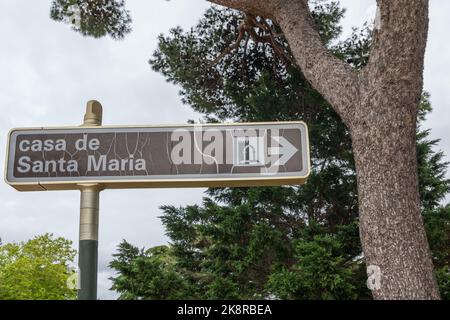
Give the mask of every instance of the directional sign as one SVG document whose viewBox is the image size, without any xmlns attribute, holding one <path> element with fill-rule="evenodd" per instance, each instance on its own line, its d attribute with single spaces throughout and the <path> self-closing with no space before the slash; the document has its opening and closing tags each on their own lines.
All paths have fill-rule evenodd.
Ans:
<svg viewBox="0 0 450 320">
<path fill-rule="evenodd" d="M 64 190 L 77 189 L 80 184 L 100 184 L 106 188 L 189 187 L 257 186 L 266 185 L 302 184 L 310 173 L 310 165 L 307 126 L 302 122 L 281 122 L 277 123 L 222 124 L 137 127 L 81 127 L 59 128 L 15 129 L 9 134 L 6 174 L 6 182 L 21 191 L 52 190 Z"/>
</svg>

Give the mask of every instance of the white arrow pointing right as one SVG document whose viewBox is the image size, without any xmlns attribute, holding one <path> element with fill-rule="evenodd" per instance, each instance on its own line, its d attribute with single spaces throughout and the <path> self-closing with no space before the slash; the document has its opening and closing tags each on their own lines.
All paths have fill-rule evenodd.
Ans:
<svg viewBox="0 0 450 320">
<path fill-rule="evenodd" d="M 279 155 L 277 156 L 279 156 L 277 161 L 271 165 L 276 166 L 285 165 L 299 150 L 286 139 L 286 138 L 278 136 L 274 136 L 273 139 L 274 140 L 278 143 L 279 147 L 273 147 L 269 148 L 269 152 L 271 156 Z"/>
</svg>

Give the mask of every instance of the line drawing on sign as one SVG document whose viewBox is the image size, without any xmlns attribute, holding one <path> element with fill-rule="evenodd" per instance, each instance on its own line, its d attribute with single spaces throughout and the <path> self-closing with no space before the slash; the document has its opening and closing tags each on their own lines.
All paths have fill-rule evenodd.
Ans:
<svg viewBox="0 0 450 320">
<path fill-rule="evenodd" d="M 146 147 L 150 140 L 150 137 L 147 135 L 141 148 L 139 152 L 142 159 L 144 156 L 143 151 L 145 147 Z M 152 165 L 153 163 L 153 158 L 151 153 L 149 150 L 148 156 L 149 154 L 150 162 Z M 148 176 L 149 174 L 148 167 L 147 169 L 146 167 L 145 171 Z"/>
<path fill-rule="evenodd" d="M 195 125 L 194 128 L 194 145 L 197 151 L 202 157 L 200 172 L 203 172 L 204 161 L 202 160 L 206 157 L 212 159 L 216 166 L 216 172 L 218 175 L 219 171 L 219 165 L 216 159 L 213 157 L 204 153 L 203 148 L 203 135 L 204 137 L 203 130 L 203 126 L 201 125 Z M 199 133 L 200 133 L 202 144 L 201 149 L 198 144 L 197 135 Z"/>
<path fill-rule="evenodd" d="M 172 138 L 171 138 L 169 138 L 169 134 L 171 137 L 173 136 L 173 132 L 171 135 L 168 131 L 168 133 L 166 133 L 166 145 L 167 157 L 173 166 L 175 166 L 177 176 L 178 174 L 179 176 L 179 172 L 177 164 L 175 164 L 172 158 L 171 152 L 169 150 L 169 142 L 170 142 L 172 150 L 173 150 L 173 142 Z"/>
</svg>

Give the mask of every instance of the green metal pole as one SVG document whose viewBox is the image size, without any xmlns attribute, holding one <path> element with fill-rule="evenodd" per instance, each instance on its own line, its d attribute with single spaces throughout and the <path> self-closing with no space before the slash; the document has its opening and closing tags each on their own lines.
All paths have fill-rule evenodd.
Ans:
<svg viewBox="0 0 450 320">
<path fill-rule="evenodd" d="M 80 185 L 81 196 L 80 205 L 80 218 L 79 241 L 79 256 L 78 261 L 80 281 L 79 281 L 78 300 L 97 300 L 97 285 L 98 263 L 98 237 L 99 215 L 99 197 L 101 189 L 100 185 L 96 184 L 90 185 Z M 100 103 L 96 101 L 89 101 L 87 105 L 87 110 L 84 118 L 84 122 L 83 126 L 87 127 L 92 126 L 101 126 L 102 120 L 102 107 Z"/>
</svg>

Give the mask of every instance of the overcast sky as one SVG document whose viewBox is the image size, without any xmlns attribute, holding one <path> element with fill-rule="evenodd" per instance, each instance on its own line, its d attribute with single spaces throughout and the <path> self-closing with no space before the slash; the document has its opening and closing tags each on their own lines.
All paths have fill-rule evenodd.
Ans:
<svg viewBox="0 0 450 320">
<path fill-rule="evenodd" d="M 157 45 L 157 36 L 178 25 L 187 28 L 195 24 L 209 4 L 204 0 L 150 0 L 126 0 L 133 18 L 133 32 L 122 41 L 116 41 L 106 38 L 98 40 L 86 38 L 49 19 L 50 0 L 0 0 L 0 115 L 0 157 L 4 160 L 7 133 L 11 128 L 18 127 L 81 125 L 86 102 L 91 99 L 98 99 L 104 106 L 104 125 L 185 123 L 188 119 L 199 119 L 201 115 L 193 113 L 189 107 L 181 104 L 177 88 L 165 82 L 164 78 L 151 70 L 147 62 Z M 135 245 L 149 247 L 168 243 L 158 216 L 162 215 L 158 207 L 167 204 L 179 206 L 201 202 L 204 189 L 148 189 L 136 190 L 104 191 L 101 195 L 99 251 L 99 298 L 106 299 L 117 297 L 109 289 L 112 284 L 107 280 L 113 273 L 106 267 L 119 242 L 124 238 Z M 57 192 L 19 193 L 1 181 L 0 186 L 0 236 L 3 242 L 22 241 L 48 232 L 71 239 L 78 247 L 79 192 Z M 450 0 L 431 0 L 430 31 L 425 70 L 425 89 L 431 93 L 434 110 L 425 126 L 432 129 L 432 137 L 442 139 L 438 148 L 450 155 L 449 119 L 450 45 L 447 36 L 450 29 Z M 342 4 L 347 10 L 344 26 L 344 35 L 349 34 L 352 26 L 359 26 L 374 14 L 375 0 L 341 0 Z M 0 168 L 3 173 L 3 161 Z"/>
</svg>

